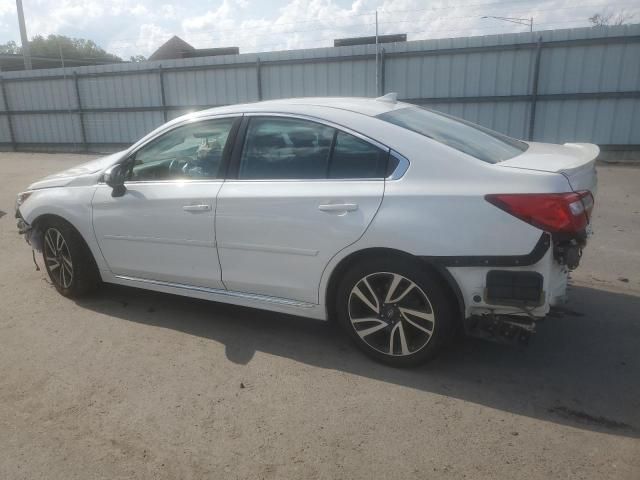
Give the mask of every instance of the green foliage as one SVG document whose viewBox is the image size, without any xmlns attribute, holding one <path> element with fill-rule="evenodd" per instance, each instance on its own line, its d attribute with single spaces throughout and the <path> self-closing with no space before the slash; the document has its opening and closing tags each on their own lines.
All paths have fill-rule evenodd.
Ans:
<svg viewBox="0 0 640 480">
<path fill-rule="evenodd" d="M 21 48 L 17 45 L 15 41 L 9 41 L 9 42 L 2 44 L 0 44 L 0 54 L 17 54 L 21 53 Z"/>
<path fill-rule="evenodd" d="M 31 55 L 35 57 L 39 56 L 46 57 L 60 57 L 61 53 L 64 58 L 87 59 L 94 59 L 120 61 L 122 60 L 115 55 L 108 53 L 91 40 L 72 38 L 61 35 L 50 35 L 45 38 L 37 34 L 30 42 Z"/>
<path fill-rule="evenodd" d="M 40 35 L 33 37 L 29 43 L 32 57 L 60 58 L 61 54 L 63 58 L 74 59 L 95 59 L 102 60 L 123 61 L 120 57 L 109 53 L 97 45 L 94 41 L 85 39 L 72 38 L 62 35 L 56 35 L 50 34 L 46 38 Z M 22 53 L 22 48 L 13 41 L 10 41 L 4 44 L 0 44 L 0 53 L 7 53 L 18 54 Z"/>
<path fill-rule="evenodd" d="M 145 56 L 141 55 L 130 56 L 130 61 L 134 63 L 137 63 L 146 61 L 147 59 Z"/>
</svg>

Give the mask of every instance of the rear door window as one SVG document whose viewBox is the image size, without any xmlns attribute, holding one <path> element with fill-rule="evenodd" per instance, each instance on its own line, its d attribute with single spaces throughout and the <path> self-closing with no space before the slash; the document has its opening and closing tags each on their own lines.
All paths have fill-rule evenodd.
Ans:
<svg viewBox="0 0 640 480">
<path fill-rule="evenodd" d="M 337 179 L 362 178 L 362 179 L 373 178 L 383 178 L 386 173 L 388 153 L 366 141 L 344 132 L 339 131 L 336 136 L 334 149 L 329 170 L 328 178 Z"/>
<path fill-rule="evenodd" d="M 321 179 L 326 177 L 334 131 L 331 127 L 305 120 L 276 117 L 255 117 L 250 120 L 240 162 L 239 179 Z"/>
<path fill-rule="evenodd" d="M 241 155 L 238 174 L 238 179 L 303 179 L 329 179 L 382 178 L 386 176 L 388 152 L 362 139 L 350 134 L 316 122 L 295 118 L 273 117 L 254 117 L 250 119 Z"/>
</svg>

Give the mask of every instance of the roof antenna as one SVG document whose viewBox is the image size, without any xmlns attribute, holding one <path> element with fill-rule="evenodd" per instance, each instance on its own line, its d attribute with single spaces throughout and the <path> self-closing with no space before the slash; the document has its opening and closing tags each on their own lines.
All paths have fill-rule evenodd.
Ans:
<svg viewBox="0 0 640 480">
<path fill-rule="evenodd" d="M 374 100 L 378 101 L 390 103 L 397 103 L 397 92 L 391 92 L 377 98 Z"/>
</svg>

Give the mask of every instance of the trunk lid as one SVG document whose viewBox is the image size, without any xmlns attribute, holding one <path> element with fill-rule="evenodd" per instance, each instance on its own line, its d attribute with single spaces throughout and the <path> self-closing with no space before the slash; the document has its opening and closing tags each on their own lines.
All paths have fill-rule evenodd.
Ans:
<svg viewBox="0 0 640 480">
<path fill-rule="evenodd" d="M 589 190 L 595 195 L 597 188 L 597 177 L 595 162 L 600 150 L 597 145 L 585 143 L 567 143 L 560 145 L 533 142 L 529 142 L 529 148 L 520 155 L 497 164 L 502 167 L 532 170 L 559 173 L 565 176 L 574 191 Z"/>
</svg>

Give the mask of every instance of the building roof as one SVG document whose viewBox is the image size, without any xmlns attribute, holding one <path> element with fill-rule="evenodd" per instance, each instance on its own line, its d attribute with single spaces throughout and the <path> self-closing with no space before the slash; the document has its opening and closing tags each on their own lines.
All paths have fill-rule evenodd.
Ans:
<svg viewBox="0 0 640 480">
<path fill-rule="evenodd" d="M 376 44 L 376 36 L 365 36 L 361 37 L 354 37 L 334 39 L 334 47 L 347 46 L 363 45 Z M 407 42 L 407 34 L 387 34 L 377 36 L 377 43 L 384 43 Z"/>
<path fill-rule="evenodd" d="M 154 53 L 149 56 L 148 60 L 158 60 L 175 59 L 201 57 L 223 55 L 231 55 L 239 53 L 239 47 L 233 47 L 213 48 L 197 49 L 179 37 L 175 35 L 157 49 Z"/>
<path fill-rule="evenodd" d="M 157 49 L 153 54 L 149 56 L 148 60 L 158 60 L 182 58 L 185 52 L 193 51 L 196 49 L 179 37 L 174 35 Z"/>
</svg>

